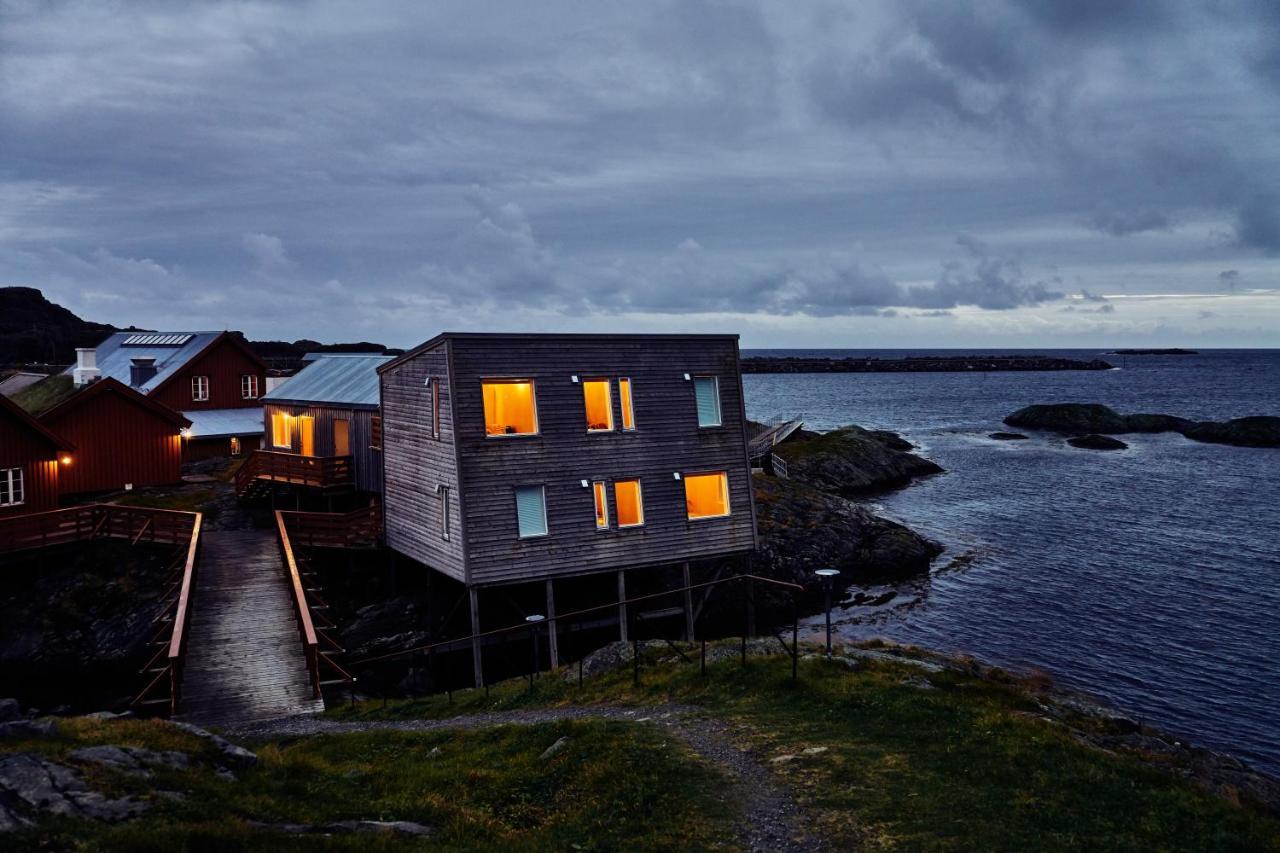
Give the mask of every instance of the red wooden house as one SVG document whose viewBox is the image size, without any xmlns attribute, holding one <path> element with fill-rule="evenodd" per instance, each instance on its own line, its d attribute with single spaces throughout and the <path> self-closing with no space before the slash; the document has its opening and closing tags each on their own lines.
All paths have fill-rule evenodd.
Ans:
<svg viewBox="0 0 1280 853">
<path fill-rule="evenodd" d="M 185 416 L 112 378 L 106 378 L 80 388 L 39 416 L 39 421 L 52 432 L 70 441 L 76 448 L 74 464 L 63 467 L 59 489 L 65 494 L 113 490 L 131 487 L 169 484 L 181 481 L 182 433 L 192 423 Z"/>
<path fill-rule="evenodd" d="M 71 456 L 72 444 L 47 429 L 6 397 L 0 396 L 0 517 L 44 511 L 58 507 L 60 468 L 73 461 Z"/>
</svg>

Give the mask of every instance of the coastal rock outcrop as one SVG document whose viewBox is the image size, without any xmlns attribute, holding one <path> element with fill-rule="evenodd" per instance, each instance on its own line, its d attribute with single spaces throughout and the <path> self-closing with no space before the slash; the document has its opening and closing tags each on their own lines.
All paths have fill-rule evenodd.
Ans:
<svg viewBox="0 0 1280 853">
<path fill-rule="evenodd" d="M 1105 450 L 1118 450 L 1127 449 L 1128 445 L 1122 441 L 1111 437 L 1097 434 L 1089 434 L 1070 438 L 1066 441 L 1071 446 L 1084 449 Z"/>
<path fill-rule="evenodd" d="M 1185 418 L 1164 414 L 1143 413 L 1123 415 L 1104 405 L 1075 403 L 1029 405 L 1005 417 L 1004 423 L 1011 426 L 1069 433 L 1111 434 L 1177 432 L 1192 440 L 1246 447 L 1280 447 L 1280 417 L 1264 416 L 1243 417 L 1223 422 L 1195 422 Z"/>
<path fill-rule="evenodd" d="M 989 438 L 1002 441 L 1010 441 L 1027 440 L 1028 436 L 1018 433 L 998 431 L 989 434 Z"/>
<path fill-rule="evenodd" d="M 786 461 L 790 479 L 802 482 L 821 490 L 847 496 L 858 495 L 903 486 L 915 478 L 943 472 L 939 465 L 910 452 L 914 446 L 893 432 L 868 430 L 851 424 L 824 434 L 800 430 L 773 451 Z"/>
</svg>

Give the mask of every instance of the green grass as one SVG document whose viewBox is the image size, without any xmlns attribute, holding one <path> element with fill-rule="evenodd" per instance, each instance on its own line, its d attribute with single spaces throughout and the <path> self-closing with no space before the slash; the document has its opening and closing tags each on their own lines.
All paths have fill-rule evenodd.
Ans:
<svg viewBox="0 0 1280 853">
<path fill-rule="evenodd" d="M 116 826 L 62 819 L 7 838 L 5 849 L 216 850 L 408 850 L 725 849 L 732 844 L 733 807 L 725 801 L 723 777 L 660 732 L 645 725 L 593 721 L 414 734 L 385 732 L 318 736 L 290 742 L 256 744 L 261 763 L 232 782 L 216 778 L 210 756 L 198 740 L 158 722 L 73 720 L 55 739 L 4 743 L 0 749 L 37 751 L 57 759 L 80 745 L 103 743 L 186 750 L 201 759 L 189 770 L 157 772 L 155 781 L 145 784 L 99 768 L 85 773 L 92 785 L 113 794 L 145 794 L 149 787 L 187 792 L 183 802 L 157 801 L 143 818 Z M 352 819 L 411 820 L 438 828 L 430 840 L 372 836 L 291 836 L 254 827 L 251 822 L 320 824 Z M 541 753 L 563 735 L 571 742 L 552 758 L 542 759 Z"/>
<path fill-rule="evenodd" d="M 194 512 L 204 512 L 215 495 L 213 488 L 179 488 L 173 491 L 166 491 L 162 489 L 152 489 L 137 491 L 123 496 L 113 502 L 118 505 L 143 507 Z"/>
<path fill-rule="evenodd" d="M 34 416 L 39 416 L 72 395 L 76 390 L 71 376 L 58 374 L 39 381 L 22 389 L 13 395 L 12 400 L 26 411 Z"/>
<path fill-rule="evenodd" d="M 517 683 L 505 685 L 486 700 L 482 691 L 458 693 L 452 706 L 442 697 L 390 705 L 384 710 L 377 701 L 331 713 L 344 717 L 433 717 L 473 711 L 570 703 L 689 703 L 733 721 L 737 736 L 769 758 L 791 755 L 796 757 L 770 766 L 796 793 L 814 826 L 837 847 L 859 844 L 875 849 L 932 850 L 1221 850 L 1280 850 L 1280 822 L 1250 804 L 1237 805 L 1132 756 L 1107 753 L 1082 744 L 1067 726 L 1044 719 L 1029 686 L 1001 674 L 948 672 L 926 676 L 931 688 L 919 688 L 920 670 L 896 663 L 873 663 L 856 673 L 822 660 L 802 661 L 800 684 L 790 685 L 790 659 L 779 658 L 713 665 L 704 679 L 695 665 L 646 667 L 639 688 L 632 687 L 630 668 L 588 680 L 584 686 L 545 676 L 531 692 Z M 1080 726 L 1105 731 L 1104 722 L 1077 721 Z M 826 749 L 806 756 L 805 748 Z"/>
</svg>

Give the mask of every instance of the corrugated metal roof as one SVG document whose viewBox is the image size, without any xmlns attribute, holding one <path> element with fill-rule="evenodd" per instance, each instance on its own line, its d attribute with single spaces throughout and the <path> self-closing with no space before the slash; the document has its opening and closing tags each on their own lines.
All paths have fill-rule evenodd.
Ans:
<svg viewBox="0 0 1280 853">
<path fill-rule="evenodd" d="M 374 408 L 380 404 L 377 368 L 391 360 L 392 356 L 353 354 L 322 354 L 283 384 L 264 395 L 263 402 L 323 403 Z"/>
<path fill-rule="evenodd" d="M 149 393 L 209 345 L 221 332 L 212 331 L 208 332 L 159 332 L 142 335 L 132 332 L 114 333 L 96 347 L 97 366 L 103 378 L 109 377 L 114 378 L 126 385 L 130 385 L 132 358 L 147 357 L 155 359 L 156 375 L 140 386 L 132 386 L 143 393 Z M 167 345 L 127 343 L 141 338 L 182 342 Z M 74 370 L 74 365 L 63 372 L 70 376 Z"/>
<path fill-rule="evenodd" d="M 188 433 L 189 437 L 194 439 L 261 434 L 264 430 L 263 410 L 259 407 L 201 410 L 188 411 L 183 413 L 192 423 Z"/>
</svg>

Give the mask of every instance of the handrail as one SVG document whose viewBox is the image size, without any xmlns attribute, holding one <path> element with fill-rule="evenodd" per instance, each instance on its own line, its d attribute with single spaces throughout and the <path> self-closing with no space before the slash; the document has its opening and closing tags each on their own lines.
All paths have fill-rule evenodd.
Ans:
<svg viewBox="0 0 1280 853">
<path fill-rule="evenodd" d="M 170 679 L 170 705 L 171 715 L 176 714 L 177 706 L 181 696 L 181 682 L 185 658 L 188 623 L 198 556 L 202 523 L 202 514 L 197 512 L 188 548 L 174 620 L 173 632 L 170 639 L 168 654 L 168 664 Z"/>
<path fill-rule="evenodd" d="M 101 538 L 127 539 L 136 544 L 142 533 L 150 533 L 146 540 L 153 543 L 183 545 L 189 541 L 194 513 L 176 510 L 97 503 L 0 518 L 0 552 L 9 552 Z"/>
<path fill-rule="evenodd" d="M 235 473 L 237 495 L 242 495 L 258 480 L 321 488 L 350 485 L 354 482 L 354 464 L 352 456 L 306 456 L 289 452 L 258 449 L 253 451 Z"/>
<path fill-rule="evenodd" d="M 371 502 L 369 506 L 345 513 L 329 513 L 290 511 L 281 511 L 287 517 L 291 532 L 291 538 L 299 544 L 311 547 L 351 547 L 376 544 L 381 537 L 382 529 L 381 507 L 376 502 Z"/>
<path fill-rule="evenodd" d="M 312 685 L 314 698 L 321 698 L 319 666 L 318 640 L 295 557 L 282 511 L 275 511 L 276 519 L 287 577 L 293 593 L 293 604 L 306 659 L 308 671 Z"/>
<path fill-rule="evenodd" d="M 790 589 L 801 593 L 805 590 L 802 585 L 747 573 L 684 586 L 660 592 L 643 595 L 556 615 L 551 621 L 561 622 L 570 621 L 577 617 L 603 610 L 614 610 L 621 606 L 673 595 L 726 583 L 749 580 Z M 529 632 L 529 623 L 523 622 L 509 626 L 480 632 L 467 636 L 441 641 L 362 659 L 351 664 L 355 667 L 417 653 L 428 652 L 434 649 L 459 643 L 488 638 L 496 635 L 518 631 Z"/>
</svg>

